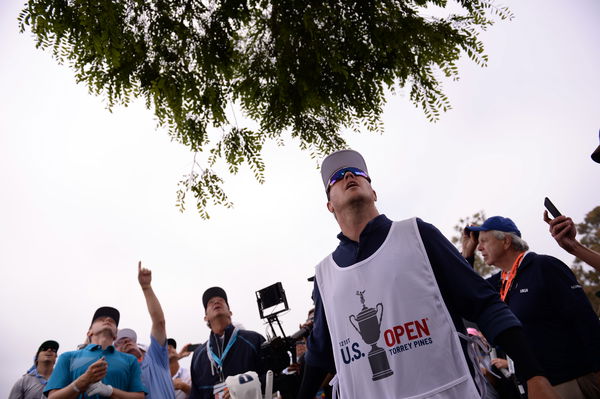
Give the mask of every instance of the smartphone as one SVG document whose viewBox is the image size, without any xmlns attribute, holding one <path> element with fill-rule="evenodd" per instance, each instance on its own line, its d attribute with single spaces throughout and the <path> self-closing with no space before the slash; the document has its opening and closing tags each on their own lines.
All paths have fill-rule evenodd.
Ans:
<svg viewBox="0 0 600 399">
<path fill-rule="evenodd" d="M 199 344 L 189 344 L 187 347 L 187 351 L 193 352 L 197 348 L 201 345 Z"/>
<path fill-rule="evenodd" d="M 554 218 L 555 218 L 562 215 L 561 214 L 551 201 L 550 201 L 548 197 L 545 197 L 544 204 L 547 209 Z"/>
</svg>

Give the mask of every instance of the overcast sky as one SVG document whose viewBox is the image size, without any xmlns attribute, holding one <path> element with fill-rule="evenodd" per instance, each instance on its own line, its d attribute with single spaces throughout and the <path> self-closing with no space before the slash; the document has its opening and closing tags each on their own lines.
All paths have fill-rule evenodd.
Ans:
<svg viewBox="0 0 600 399">
<path fill-rule="evenodd" d="M 314 273 L 314 265 L 336 247 L 339 228 L 328 211 L 316 162 L 289 140 L 286 147 L 266 146 L 266 183 L 260 186 L 246 170 L 235 176 L 224 175 L 227 192 L 236 205 L 233 209 L 211 208 L 209 222 L 195 214 L 193 200 L 184 214 L 175 207 L 177 183 L 191 168 L 193 155 L 157 127 L 152 113 L 139 103 L 107 112 L 103 99 L 89 95 L 85 86 L 75 84 L 72 70 L 56 63 L 48 52 L 36 50 L 30 33 L 18 34 L 17 20 L 19 2 L 0 2 L 0 261 L 0 314 L 3 326 L 0 347 L 0 397 L 30 365 L 38 345 L 47 338 L 60 341 L 60 352 L 73 349 L 82 342 L 95 308 L 108 304 L 121 310 L 121 327 L 135 328 L 141 342 L 149 343 L 150 322 L 137 278 L 137 260 L 153 270 L 153 286 L 166 314 L 168 335 L 180 342 L 204 342 L 209 332 L 203 321 L 202 292 L 210 286 L 219 285 L 227 290 L 234 321 L 265 334 L 265 329 L 257 314 L 255 291 L 281 280 L 292 311 L 281 317 L 286 332 L 293 333 L 311 305 L 311 284 L 305 280 Z M 482 36 L 490 61 L 484 69 L 465 59 L 461 64 L 461 80 L 444 86 L 453 107 L 435 124 L 427 121 L 422 111 L 410 104 L 404 91 L 390 97 L 385 112 L 385 134 L 345 134 L 349 144 L 365 156 L 379 199 L 378 210 L 395 220 L 418 216 L 436 226 L 449 238 L 458 219 L 482 209 L 489 215 L 511 216 L 534 251 L 553 255 L 570 264 L 573 258 L 561 250 L 551 238 L 542 219 L 544 197 L 549 195 L 560 211 L 579 221 L 598 204 L 600 166 L 589 158 L 598 144 L 600 76 L 600 3 L 596 0 L 574 0 L 567 5 L 556 0 L 506 1 L 516 17 L 512 22 L 499 22 Z"/>
</svg>

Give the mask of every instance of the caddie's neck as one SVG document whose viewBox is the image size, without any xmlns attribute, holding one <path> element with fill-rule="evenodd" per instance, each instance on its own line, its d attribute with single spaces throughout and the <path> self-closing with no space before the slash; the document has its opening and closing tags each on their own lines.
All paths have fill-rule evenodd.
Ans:
<svg viewBox="0 0 600 399">
<path fill-rule="evenodd" d="M 210 322 L 210 326 L 211 330 L 214 334 L 218 336 L 222 336 L 224 334 L 225 330 L 231 323 L 231 319 L 230 317 L 220 316 L 221 317 L 216 317 L 211 320 Z"/>
<path fill-rule="evenodd" d="M 343 234 L 348 238 L 356 242 L 359 242 L 360 235 L 369 222 L 380 215 L 373 202 L 369 204 L 361 203 L 353 207 L 347 207 L 334 214 Z"/>
</svg>

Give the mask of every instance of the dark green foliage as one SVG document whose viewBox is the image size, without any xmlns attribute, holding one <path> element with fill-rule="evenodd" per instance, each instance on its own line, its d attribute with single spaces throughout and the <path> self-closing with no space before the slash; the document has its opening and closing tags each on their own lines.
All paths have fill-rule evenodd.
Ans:
<svg viewBox="0 0 600 399">
<path fill-rule="evenodd" d="M 447 7 L 444 0 L 385 0 L 335 1 L 285 0 L 274 2 L 263 0 L 93 0 L 29 0 L 19 17 L 21 30 L 31 29 L 40 48 L 52 50 L 55 57 L 73 68 L 78 82 L 84 82 L 92 93 L 106 97 L 109 109 L 117 104 L 127 104 L 134 97 L 144 98 L 148 107 L 153 109 L 161 126 L 166 126 L 173 138 L 196 152 L 210 150 L 210 164 L 223 157 L 234 174 L 242 163 L 248 163 L 259 181 L 263 180 L 264 165 L 260 155 L 266 139 L 283 142 L 282 135 L 288 133 L 315 157 L 345 147 L 345 142 L 339 133 L 342 128 L 358 129 L 363 126 L 372 131 L 382 131 L 381 116 L 387 90 L 409 87 L 411 101 L 422 108 L 430 120 L 437 120 L 440 113 L 451 107 L 438 79 L 442 76 L 458 78 L 457 62 L 463 53 L 481 66 L 487 61 L 477 34 L 492 24 L 491 15 L 502 19 L 512 17 L 508 9 L 495 7 L 489 0 L 460 0 L 455 8 L 460 12 L 443 18 L 428 16 L 425 6 Z M 208 197 L 217 204 L 230 204 L 221 188 L 221 180 L 212 173 L 201 168 L 182 181 L 182 189 L 192 191 L 205 218 Z M 257 129 L 239 127 L 228 119 L 226 108 L 238 105 L 246 115 L 258 123 Z M 178 203 L 183 207 L 184 192 L 178 192 Z M 214 130 L 226 132 L 218 138 Z"/>
<path fill-rule="evenodd" d="M 470 216 L 459 219 L 458 224 L 454 226 L 455 235 L 451 237 L 451 242 L 461 249 L 458 244 L 461 244 L 462 235 L 465 227 L 473 225 L 482 225 L 486 218 L 485 212 L 482 210 Z M 491 275 L 499 270 L 485 263 L 477 250 L 475 256 L 474 269 L 479 275 L 485 278 L 490 277 Z"/>
</svg>

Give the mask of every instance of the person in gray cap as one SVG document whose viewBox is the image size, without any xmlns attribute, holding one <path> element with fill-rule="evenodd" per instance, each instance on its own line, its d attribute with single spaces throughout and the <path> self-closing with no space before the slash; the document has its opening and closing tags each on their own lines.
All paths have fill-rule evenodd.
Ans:
<svg viewBox="0 0 600 399">
<path fill-rule="evenodd" d="M 371 185 L 371 177 L 363 157 L 354 150 L 342 150 L 329 155 L 322 163 L 321 172 L 329 209 L 341 229 L 338 248 L 317 265 L 314 291 L 315 311 L 314 327 L 308 340 L 303 379 L 298 398 L 305 399 L 313 397 L 326 372 L 337 372 L 333 385 L 342 398 L 377 398 L 422 397 L 474 399 L 486 395 L 483 387 L 479 393 L 472 378 L 459 337 L 468 339 L 462 318 L 476 322 L 489 340 L 502 346 L 513 359 L 528 371 L 529 398 L 557 398 L 532 355 L 519 322 L 488 283 L 476 274 L 456 249 L 435 227 L 416 218 L 395 222 L 380 214 L 375 205 L 378 196 Z"/>
<path fill-rule="evenodd" d="M 112 344 L 117 334 L 117 328 L 120 316 L 117 309 L 105 306 L 96 310 L 87 333 L 90 343 L 82 349 L 63 353 L 58 360 L 51 376 L 44 390 L 44 395 L 51 399 L 72 399 L 85 397 L 94 399 L 104 397 L 127 399 L 143 399 L 146 391 L 140 379 L 140 369 L 136 357 L 116 351 Z"/>
<path fill-rule="evenodd" d="M 9 399 L 39 399 L 42 397 L 43 389 L 47 383 L 47 381 L 52 373 L 57 357 L 57 353 L 59 346 L 57 341 L 49 340 L 42 343 L 38 349 L 34 358 L 34 364 L 13 386 L 9 395 Z"/>
<path fill-rule="evenodd" d="M 563 399 L 591 399 L 600 398 L 600 322 L 581 286 L 572 272 L 562 261 L 550 256 L 537 254 L 530 251 L 518 228 L 510 218 L 496 216 L 486 219 L 481 226 L 468 226 L 463 236 L 463 254 L 472 260 L 476 246 L 486 263 L 498 267 L 501 271 L 487 279 L 499 292 L 501 298 L 521 321 L 530 345 L 550 382 Z M 516 373 L 520 378 L 520 371 L 517 364 Z M 560 342 L 569 342 L 561 346 Z"/>
<path fill-rule="evenodd" d="M 151 286 L 152 274 L 149 269 L 142 268 L 141 260 L 138 264 L 138 281 L 144 295 L 152 323 L 150 338 L 150 344 L 146 352 L 142 351 L 137 342 L 137 335 L 134 330 L 127 328 L 119 330 L 115 342 L 115 346 L 119 351 L 133 355 L 141 362 L 141 378 L 148 391 L 147 399 L 175 399 L 175 393 L 170 374 L 167 343 L 166 324 L 162 307 Z"/>
<path fill-rule="evenodd" d="M 208 340 L 194 351 L 191 363 L 192 388 L 189 399 L 210 399 L 224 395 L 226 386 L 225 382 L 226 378 L 251 371 L 257 372 L 264 384 L 265 371 L 260 361 L 260 348 L 265 339 L 256 332 L 242 329 L 233 325 L 227 295 L 221 287 L 211 287 L 205 291 L 202 298 L 205 311 L 204 319 L 210 330 Z"/>
</svg>

